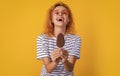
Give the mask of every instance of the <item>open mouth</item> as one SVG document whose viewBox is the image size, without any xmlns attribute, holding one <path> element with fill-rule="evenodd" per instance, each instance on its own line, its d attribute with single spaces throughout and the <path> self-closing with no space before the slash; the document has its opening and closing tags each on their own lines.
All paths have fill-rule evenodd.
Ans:
<svg viewBox="0 0 120 76">
<path fill-rule="evenodd" d="M 56 20 L 60 22 L 63 22 L 63 18 L 57 18 Z"/>
</svg>

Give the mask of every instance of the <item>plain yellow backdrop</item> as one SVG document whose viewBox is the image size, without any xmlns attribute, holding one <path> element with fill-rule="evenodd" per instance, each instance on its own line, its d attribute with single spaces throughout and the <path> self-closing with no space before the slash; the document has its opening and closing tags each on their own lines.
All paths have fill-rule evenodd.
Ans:
<svg viewBox="0 0 120 76">
<path fill-rule="evenodd" d="M 76 30 L 76 32 L 82 39 L 82 44 L 80 54 L 80 58 L 76 63 L 74 71 L 75 72 L 75 76 L 120 76 L 120 45 L 120 14 L 120 1 L 118 0 L 60 0 L 62 1 L 69 5 L 72 11 L 74 18 Z M 46 15 L 48 8 L 56 2 L 60 1 L 58 0 L 0 0 L 0 76 L 40 76 L 40 72 L 43 62 L 36 59 L 36 37 L 40 34 L 42 33 Z"/>
</svg>

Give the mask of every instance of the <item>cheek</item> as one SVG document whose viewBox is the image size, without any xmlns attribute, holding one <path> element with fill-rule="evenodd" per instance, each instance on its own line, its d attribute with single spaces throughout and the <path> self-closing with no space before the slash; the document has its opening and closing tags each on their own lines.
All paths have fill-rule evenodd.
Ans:
<svg viewBox="0 0 120 76">
<path fill-rule="evenodd" d="M 67 15 L 64 16 L 64 17 L 66 21 L 69 21 L 69 19 Z"/>
<path fill-rule="evenodd" d="M 52 17 L 52 22 L 54 22 L 56 18 L 56 16 L 54 14 Z"/>
</svg>

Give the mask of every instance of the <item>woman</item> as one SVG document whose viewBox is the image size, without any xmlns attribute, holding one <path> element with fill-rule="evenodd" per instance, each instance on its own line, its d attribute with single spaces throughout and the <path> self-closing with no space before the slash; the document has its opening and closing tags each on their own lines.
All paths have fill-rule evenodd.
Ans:
<svg viewBox="0 0 120 76">
<path fill-rule="evenodd" d="M 76 60 L 80 58 L 80 47 L 81 41 L 80 37 L 74 34 L 74 26 L 73 21 L 72 14 L 68 6 L 62 2 L 59 2 L 55 4 L 49 9 L 47 19 L 46 26 L 44 34 L 39 35 L 37 39 L 37 59 L 38 59 L 42 60 L 44 64 L 42 69 L 41 76 L 74 76 L 74 75 L 73 71 Z M 65 41 L 65 45 L 60 49 L 56 46 L 56 43 L 57 37 L 59 33 L 62 33 L 64 36 Z"/>
</svg>

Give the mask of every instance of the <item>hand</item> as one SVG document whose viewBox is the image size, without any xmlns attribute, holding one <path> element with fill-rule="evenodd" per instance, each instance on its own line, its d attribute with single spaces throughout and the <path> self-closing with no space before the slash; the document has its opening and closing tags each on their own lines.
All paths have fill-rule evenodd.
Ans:
<svg viewBox="0 0 120 76">
<path fill-rule="evenodd" d="M 67 60 L 68 58 L 68 54 L 67 50 L 62 50 L 61 52 L 60 50 L 62 61 L 63 65 Z"/>
<path fill-rule="evenodd" d="M 56 49 L 52 52 L 51 53 L 51 58 L 54 63 L 58 64 L 61 58 L 60 59 L 61 55 L 60 52 L 62 50 L 58 49 Z"/>
</svg>

